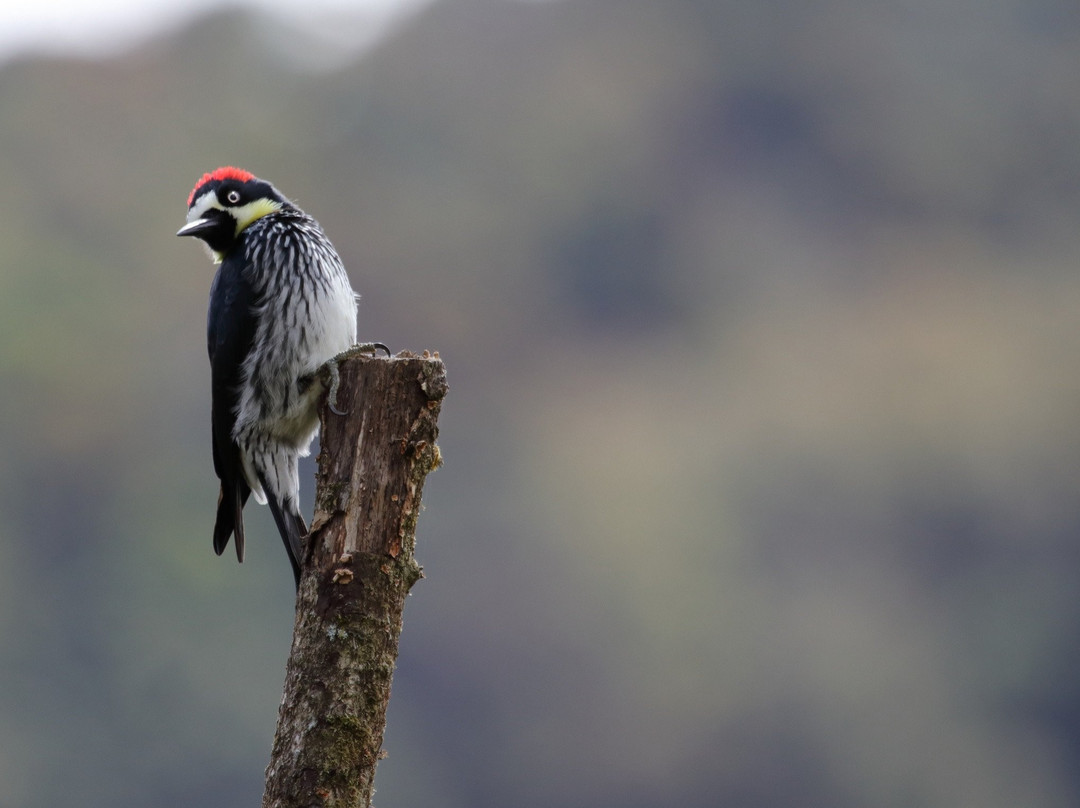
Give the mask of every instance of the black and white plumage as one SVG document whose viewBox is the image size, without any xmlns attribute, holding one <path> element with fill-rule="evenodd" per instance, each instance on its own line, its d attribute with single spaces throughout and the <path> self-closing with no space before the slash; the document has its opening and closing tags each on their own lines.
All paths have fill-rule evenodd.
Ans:
<svg viewBox="0 0 1080 808">
<path fill-rule="evenodd" d="M 233 535 L 239 561 L 245 555 L 242 510 L 250 495 L 269 505 L 286 548 L 298 586 L 306 526 L 299 507 L 298 458 L 306 456 L 318 428 L 317 402 L 324 391 L 317 369 L 356 342 L 357 299 L 338 254 L 318 224 L 266 182 L 240 169 L 225 167 L 204 175 L 189 195 L 187 223 L 176 235 L 202 238 L 219 266 L 211 287 L 207 325 L 212 381 L 212 430 L 214 467 L 221 484 L 213 541 L 214 550 L 221 555 Z"/>
</svg>

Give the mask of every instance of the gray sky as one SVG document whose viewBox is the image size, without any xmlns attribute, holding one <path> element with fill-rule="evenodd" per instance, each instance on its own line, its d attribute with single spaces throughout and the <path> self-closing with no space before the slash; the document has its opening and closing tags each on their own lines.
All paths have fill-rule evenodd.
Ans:
<svg viewBox="0 0 1080 808">
<path fill-rule="evenodd" d="M 402 15 L 428 4 L 432 0 L 302 0 L 190 0 L 180 3 L 157 0 L 97 0 L 90 4 L 84 0 L 30 0 L 29 2 L 0 4 L 0 61 L 26 51 L 58 53 L 102 54 L 121 48 L 144 37 L 185 23 L 213 8 L 244 6 L 264 8 L 302 26 L 320 11 L 335 13 L 347 12 L 370 19 L 370 35 L 363 36 L 361 27 L 351 27 L 343 36 L 340 28 L 335 32 L 341 45 L 361 47 L 384 26 Z"/>
</svg>

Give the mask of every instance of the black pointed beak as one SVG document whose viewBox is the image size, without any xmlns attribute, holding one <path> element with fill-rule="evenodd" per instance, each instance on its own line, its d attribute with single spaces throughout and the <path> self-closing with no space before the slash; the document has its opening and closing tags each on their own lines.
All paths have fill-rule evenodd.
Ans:
<svg viewBox="0 0 1080 808">
<path fill-rule="evenodd" d="M 178 230 L 176 236 L 185 236 L 202 237 L 216 230 L 220 225 L 220 221 L 214 217 L 204 217 L 188 223 Z"/>
</svg>

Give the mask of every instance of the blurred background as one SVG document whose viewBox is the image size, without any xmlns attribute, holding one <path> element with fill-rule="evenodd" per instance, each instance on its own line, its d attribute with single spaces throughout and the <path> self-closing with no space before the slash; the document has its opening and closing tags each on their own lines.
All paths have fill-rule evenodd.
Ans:
<svg viewBox="0 0 1080 808">
<path fill-rule="evenodd" d="M 1072 807 L 1080 798 L 1080 14 L 1065 0 L 758 0 L 420 0 L 359 5 L 233 6 L 203 12 L 141 4 L 77 12 L 40 2 L 0 23 L 0 807 L 236 807 L 260 802 L 293 625 L 290 569 L 266 509 L 250 507 L 248 561 L 212 555 L 211 530 L 217 487 L 211 466 L 204 315 L 212 268 L 198 244 L 174 237 L 196 178 L 221 164 L 238 164 L 270 180 L 320 220 L 344 257 L 361 300 L 359 337 L 443 354 L 451 387 L 440 422 L 445 466 L 427 480 L 417 554 L 427 573 L 408 603 L 376 804 L 449 808 L 879 806 Z"/>
</svg>

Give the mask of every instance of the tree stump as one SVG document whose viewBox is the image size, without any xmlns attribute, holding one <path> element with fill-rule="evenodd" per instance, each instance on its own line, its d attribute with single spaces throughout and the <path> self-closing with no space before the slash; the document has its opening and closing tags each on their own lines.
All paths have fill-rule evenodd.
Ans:
<svg viewBox="0 0 1080 808">
<path fill-rule="evenodd" d="M 338 415 L 323 404 L 315 513 L 306 547 L 297 601 L 293 640 L 263 801 L 263 808 L 365 808 L 371 804 L 406 596 L 423 572 L 414 557 L 416 527 L 425 476 L 440 465 L 437 420 L 447 388 L 444 365 L 437 355 L 402 353 L 387 359 L 352 351 L 339 360 Z"/>
</svg>

